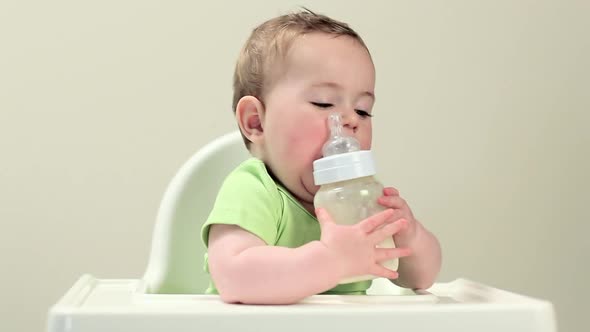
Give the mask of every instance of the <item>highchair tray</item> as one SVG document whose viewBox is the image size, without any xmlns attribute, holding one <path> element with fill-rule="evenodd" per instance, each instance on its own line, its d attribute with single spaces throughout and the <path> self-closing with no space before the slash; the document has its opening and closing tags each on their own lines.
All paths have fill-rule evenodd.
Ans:
<svg viewBox="0 0 590 332">
<path fill-rule="evenodd" d="M 85 274 L 72 287 L 48 312 L 48 332 L 91 332 L 106 331 L 161 332 L 216 331 L 297 332 L 321 331 L 356 332 L 369 329 L 377 331 L 503 331 L 531 331 L 554 332 L 556 327 L 553 307 L 551 303 L 498 289 L 464 279 L 460 279 L 447 283 L 437 283 L 427 291 L 414 292 L 395 287 L 387 289 L 387 295 L 361 295 L 320 295 L 312 296 L 294 305 L 240 305 L 223 303 L 216 295 L 145 294 L 143 281 L 135 279 L 98 279 Z M 386 280 L 375 280 L 376 285 L 384 282 L 391 284 Z"/>
</svg>

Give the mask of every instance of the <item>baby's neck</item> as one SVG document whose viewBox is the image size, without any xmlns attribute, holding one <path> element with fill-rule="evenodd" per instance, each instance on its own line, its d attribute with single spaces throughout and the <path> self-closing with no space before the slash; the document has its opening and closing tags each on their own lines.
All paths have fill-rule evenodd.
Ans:
<svg viewBox="0 0 590 332">
<path fill-rule="evenodd" d="M 280 185 L 288 191 L 294 199 L 296 199 L 311 215 L 315 217 L 315 208 L 313 202 L 309 202 L 302 199 L 296 195 L 276 177 L 271 168 L 265 163 L 265 166 L 269 175 L 276 183 Z"/>
<path fill-rule="evenodd" d="M 300 203 L 311 215 L 315 217 L 315 207 L 313 203 L 306 202 L 301 200 L 302 199 L 297 199 Z"/>
</svg>

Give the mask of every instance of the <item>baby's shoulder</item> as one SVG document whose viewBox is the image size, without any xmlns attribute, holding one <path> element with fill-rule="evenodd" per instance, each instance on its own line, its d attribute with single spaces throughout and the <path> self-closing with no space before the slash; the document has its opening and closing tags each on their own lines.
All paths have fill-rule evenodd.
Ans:
<svg viewBox="0 0 590 332">
<path fill-rule="evenodd" d="M 270 175 L 263 161 L 256 158 L 249 158 L 236 167 L 226 178 L 222 186 L 222 190 L 227 190 L 236 191 L 243 195 L 267 196 L 271 199 L 276 200 L 282 200 L 281 193 L 279 189 L 279 186 Z"/>
</svg>

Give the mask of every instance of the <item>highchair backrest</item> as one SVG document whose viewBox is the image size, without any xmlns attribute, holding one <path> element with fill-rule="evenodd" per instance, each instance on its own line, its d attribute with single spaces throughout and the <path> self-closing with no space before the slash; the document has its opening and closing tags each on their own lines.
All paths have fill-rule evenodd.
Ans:
<svg viewBox="0 0 590 332">
<path fill-rule="evenodd" d="M 146 292 L 164 294 L 202 294 L 207 287 L 209 278 L 203 270 L 205 247 L 201 240 L 200 230 L 212 208 L 218 191 L 225 177 L 238 165 L 250 156 L 238 130 L 220 137 L 209 143 L 195 153 L 178 171 L 168 186 L 159 207 L 152 239 L 152 246 L 147 269 L 143 278 L 146 285 Z"/>
</svg>

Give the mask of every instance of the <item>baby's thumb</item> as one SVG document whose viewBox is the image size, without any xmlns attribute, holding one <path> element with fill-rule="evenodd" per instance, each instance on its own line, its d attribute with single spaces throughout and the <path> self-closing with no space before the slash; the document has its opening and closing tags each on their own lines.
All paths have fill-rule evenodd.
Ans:
<svg viewBox="0 0 590 332">
<path fill-rule="evenodd" d="M 334 223 L 334 222 L 328 212 L 323 208 L 316 208 L 315 210 L 316 216 L 321 227 L 323 227 L 327 224 L 330 223 L 330 224 Z"/>
</svg>

